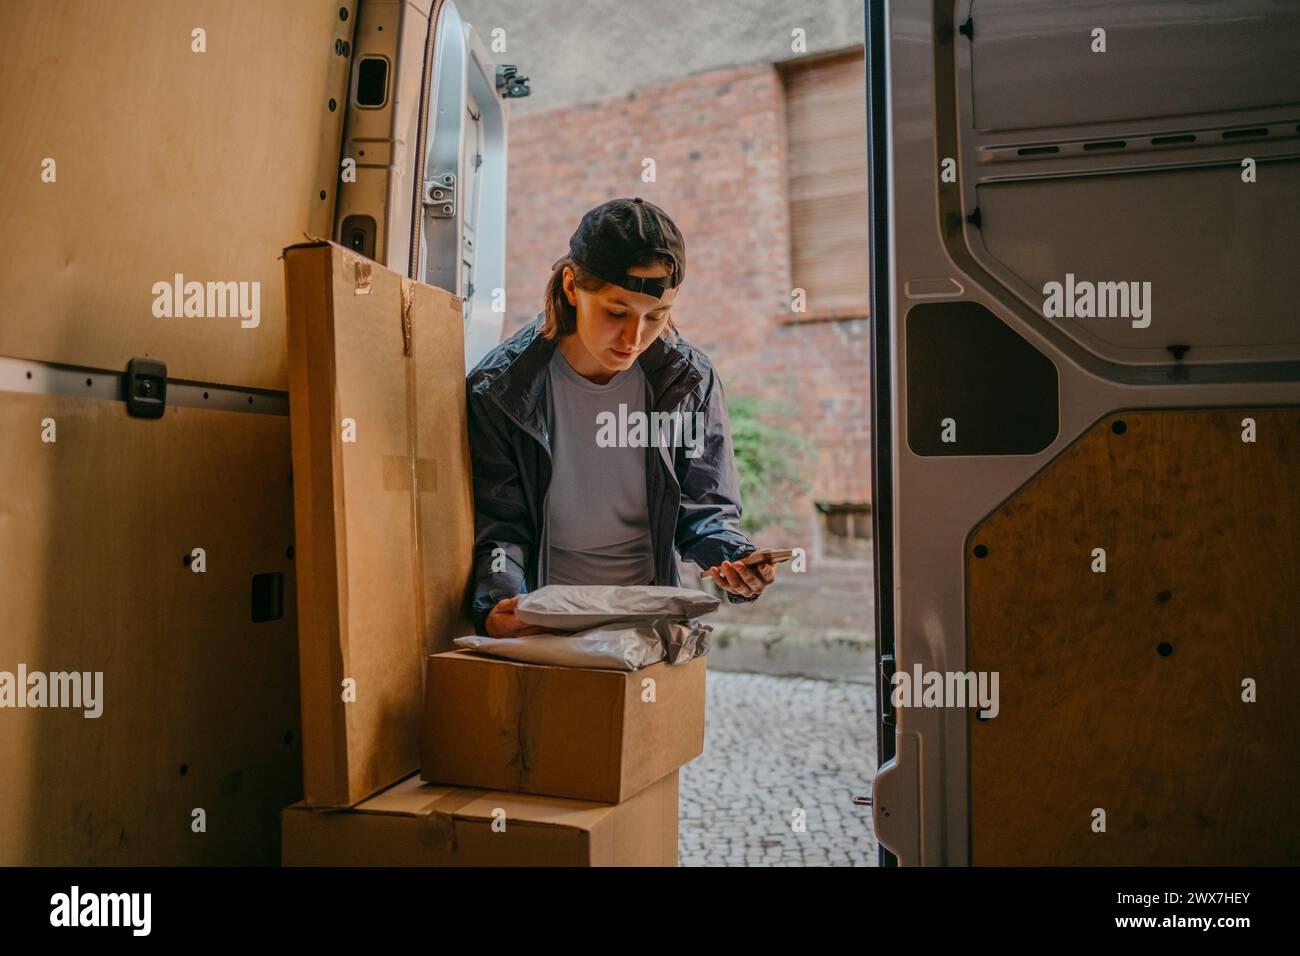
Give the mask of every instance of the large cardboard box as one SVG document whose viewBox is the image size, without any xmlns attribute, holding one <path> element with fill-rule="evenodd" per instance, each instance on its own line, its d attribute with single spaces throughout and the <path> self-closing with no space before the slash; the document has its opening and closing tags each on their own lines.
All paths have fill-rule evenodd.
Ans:
<svg viewBox="0 0 1300 956">
<path fill-rule="evenodd" d="M 322 810 L 295 804 L 283 812 L 283 863 L 287 866 L 677 866 L 678 774 L 675 770 L 625 802 L 617 805 L 422 784 L 415 775 L 350 810 Z"/>
<path fill-rule="evenodd" d="M 412 281 L 334 243 L 315 242 L 285 249 L 290 345 L 290 389 L 297 566 L 305 800 L 312 805 L 350 806 L 418 770 L 423 664 L 426 655 L 450 647 L 451 635 L 472 631 L 465 600 L 472 570 L 473 512 L 466 417 L 462 300 L 446 291 Z"/>
<path fill-rule="evenodd" d="M 615 803 L 626 800 L 701 754 L 704 742 L 706 657 L 679 666 L 661 662 L 633 672 L 536 665 L 494 658 L 471 651 L 459 650 L 430 656 L 427 665 L 421 777 L 430 782 Z"/>
</svg>

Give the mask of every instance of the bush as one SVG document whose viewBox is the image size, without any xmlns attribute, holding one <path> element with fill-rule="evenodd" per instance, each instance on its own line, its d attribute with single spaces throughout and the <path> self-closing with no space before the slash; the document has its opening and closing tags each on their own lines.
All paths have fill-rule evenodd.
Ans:
<svg viewBox="0 0 1300 956">
<path fill-rule="evenodd" d="M 810 491 L 810 484 L 802 476 L 813 452 L 813 443 L 805 436 L 793 433 L 770 422 L 796 418 L 798 412 L 790 403 L 769 401 L 750 396 L 727 397 L 727 407 L 737 468 L 740 476 L 742 509 L 741 528 L 748 534 L 770 527 L 797 531 L 794 498 Z"/>
</svg>

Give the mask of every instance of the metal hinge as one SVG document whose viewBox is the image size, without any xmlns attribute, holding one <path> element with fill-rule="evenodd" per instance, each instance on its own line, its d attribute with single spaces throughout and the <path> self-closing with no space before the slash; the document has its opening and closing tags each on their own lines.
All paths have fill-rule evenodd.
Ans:
<svg viewBox="0 0 1300 956">
<path fill-rule="evenodd" d="M 531 91 L 528 86 L 529 77 L 517 75 L 517 66 L 512 64 L 498 64 L 496 72 L 496 89 L 504 98 L 517 98 L 531 95 Z"/>
<path fill-rule="evenodd" d="M 432 178 L 424 183 L 423 197 L 423 203 L 429 210 L 430 215 L 440 218 L 452 218 L 455 214 L 456 175 L 450 172 L 436 173 Z"/>
<path fill-rule="evenodd" d="M 893 654 L 882 654 L 880 660 L 881 686 L 880 714 L 882 724 L 890 727 L 895 726 L 896 720 L 892 699 L 893 677 L 895 673 L 895 658 Z"/>
<path fill-rule="evenodd" d="M 969 39 L 973 40 L 973 16 L 968 16 L 965 22 L 959 26 L 958 31 L 960 34 L 965 36 Z"/>
</svg>

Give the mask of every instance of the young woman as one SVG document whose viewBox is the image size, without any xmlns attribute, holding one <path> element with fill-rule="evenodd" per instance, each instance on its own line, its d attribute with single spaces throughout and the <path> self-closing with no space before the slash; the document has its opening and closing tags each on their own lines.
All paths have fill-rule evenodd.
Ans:
<svg viewBox="0 0 1300 956">
<path fill-rule="evenodd" d="M 467 376 L 468 420 L 475 508 L 475 574 L 472 609 L 477 634 L 514 637 L 539 631 L 519 621 L 513 612 L 520 594 L 549 584 L 680 585 L 674 550 L 711 573 L 731 604 L 754 601 L 775 578 L 774 563 L 743 567 L 735 560 L 757 549 L 740 529 L 739 484 L 721 383 L 706 355 L 682 340 L 669 314 L 684 275 L 685 251 L 680 231 L 662 209 L 640 198 L 611 200 L 587 212 L 571 238 L 569 254 L 554 263 L 543 314 L 492 350 Z"/>
</svg>

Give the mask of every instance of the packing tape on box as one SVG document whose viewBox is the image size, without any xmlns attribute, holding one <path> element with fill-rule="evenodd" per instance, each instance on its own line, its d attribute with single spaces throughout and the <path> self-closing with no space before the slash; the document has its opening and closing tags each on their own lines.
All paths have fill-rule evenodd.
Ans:
<svg viewBox="0 0 1300 956">
<path fill-rule="evenodd" d="M 512 776 L 512 787 L 521 787 L 526 783 L 533 770 L 532 756 L 540 729 L 541 721 L 535 718 L 542 708 L 544 700 L 544 680 L 545 672 L 541 667 L 521 666 L 513 669 L 516 682 L 516 692 L 512 697 L 517 703 L 517 711 L 507 723 L 514 730 L 507 743 L 511 749 L 506 764 L 507 770 Z"/>
<path fill-rule="evenodd" d="M 456 814 L 466 806 L 482 798 L 482 791 L 458 789 L 432 801 L 413 813 L 417 820 L 417 838 L 421 845 L 428 847 L 440 846 L 453 853 L 456 849 L 454 818 Z"/>
<path fill-rule="evenodd" d="M 405 276 L 400 276 L 401 308 L 401 325 L 404 345 L 403 354 L 408 357 L 412 355 L 413 343 L 413 331 L 411 315 L 414 293 L 414 288 L 412 280 Z"/>
<path fill-rule="evenodd" d="M 409 489 L 411 513 L 411 551 L 416 617 L 415 649 L 417 656 L 417 664 L 423 686 L 424 662 L 426 651 L 426 603 L 424 591 L 424 556 L 421 548 L 422 532 L 420 497 L 424 489 L 421 480 L 423 471 L 434 473 L 434 463 L 426 458 L 424 470 L 417 455 L 419 430 L 417 392 L 417 367 L 412 312 L 414 303 L 415 285 L 410 278 L 402 275 L 400 319 L 403 342 L 403 353 L 406 359 L 407 461 L 406 485 Z M 434 483 L 430 480 L 430 491 Z"/>
<path fill-rule="evenodd" d="M 406 492 L 411 489 L 412 467 L 411 459 L 402 455 L 389 455 L 382 458 L 382 480 L 384 490 Z M 436 465 L 433 459 L 418 457 L 415 461 L 415 479 L 420 494 L 426 494 L 436 491 Z"/>
<path fill-rule="evenodd" d="M 354 295 L 371 295 L 373 290 L 372 286 L 371 265 L 369 261 L 357 258 L 354 262 Z"/>
</svg>

